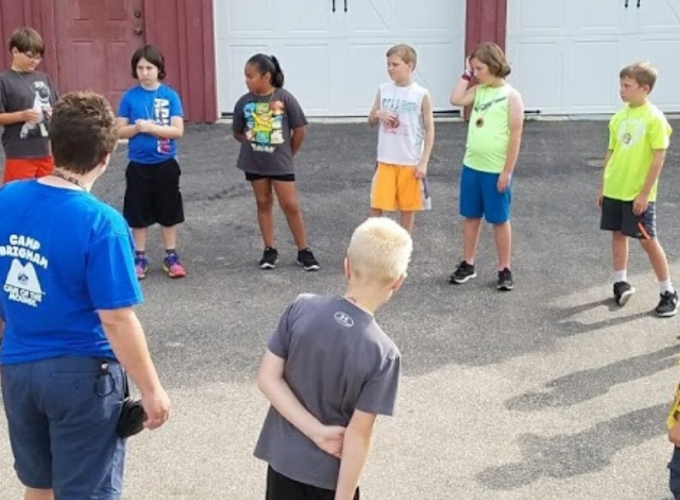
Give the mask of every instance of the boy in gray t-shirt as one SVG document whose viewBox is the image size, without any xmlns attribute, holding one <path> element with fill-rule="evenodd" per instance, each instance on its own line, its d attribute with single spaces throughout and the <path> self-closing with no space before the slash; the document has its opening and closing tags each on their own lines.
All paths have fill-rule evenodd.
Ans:
<svg viewBox="0 0 680 500">
<path fill-rule="evenodd" d="M 401 285 L 405 277 L 412 250 L 412 241 L 408 232 L 392 220 L 380 217 L 367 220 L 354 231 L 347 253 L 344 270 L 349 285 L 344 296 L 325 297 L 303 293 L 286 309 L 270 339 L 258 375 L 258 386 L 271 403 L 255 451 L 255 456 L 268 462 L 267 500 L 350 500 L 359 498 L 358 484 L 368 453 L 377 414 L 393 415 L 400 373 L 400 353 L 395 345 L 375 321 L 373 314 Z"/>
</svg>

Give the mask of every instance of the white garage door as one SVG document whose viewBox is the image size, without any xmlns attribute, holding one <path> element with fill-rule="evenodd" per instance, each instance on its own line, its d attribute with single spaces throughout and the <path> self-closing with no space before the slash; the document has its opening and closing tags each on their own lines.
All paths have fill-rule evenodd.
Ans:
<svg viewBox="0 0 680 500">
<path fill-rule="evenodd" d="M 508 23 L 507 50 L 513 69 L 511 80 L 523 94 L 527 109 L 540 111 L 541 114 L 587 114 L 610 113 L 619 108 L 621 104 L 618 94 L 618 73 L 624 65 L 640 60 L 648 60 L 659 69 L 659 79 L 650 99 L 666 112 L 680 112 L 680 0 L 509 0 L 508 5 Z"/>
<path fill-rule="evenodd" d="M 396 43 L 410 43 L 419 52 L 416 80 L 431 90 L 436 110 L 449 110 L 448 97 L 463 64 L 465 13 L 465 0 L 215 0 L 215 18 L 218 94 L 219 109 L 223 114 L 232 112 L 235 100 L 246 91 L 243 74 L 243 65 L 249 57 L 258 52 L 276 55 L 280 60 L 286 79 L 286 86 L 301 102 L 306 113 L 311 116 L 367 116 L 379 84 L 387 80 L 385 50 Z"/>
</svg>

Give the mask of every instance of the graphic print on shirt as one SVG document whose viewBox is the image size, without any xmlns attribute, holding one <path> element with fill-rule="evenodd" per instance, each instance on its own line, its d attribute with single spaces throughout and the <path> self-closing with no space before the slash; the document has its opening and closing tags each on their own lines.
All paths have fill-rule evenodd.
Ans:
<svg viewBox="0 0 680 500">
<path fill-rule="evenodd" d="M 646 128 L 646 124 L 644 120 L 627 118 L 623 120 L 618 128 L 618 140 L 626 149 L 635 145 L 645 134 Z"/>
<path fill-rule="evenodd" d="M 45 82 L 39 81 L 35 81 L 32 86 L 35 94 L 32 109 L 38 112 L 39 116 L 36 123 L 25 122 L 22 127 L 20 133 L 20 138 L 25 139 L 31 137 L 48 137 L 48 131 L 47 126 L 51 118 L 52 112 L 52 108 L 50 102 L 51 91 Z"/>
<path fill-rule="evenodd" d="M 283 131 L 282 127 L 285 108 L 283 101 L 278 100 L 267 102 L 252 102 L 245 104 L 243 112 L 246 125 L 245 136 L 250 143 L 253 151 L 271 153 L 275 151 L 275 147 L 284 143 Z"/>
<path fill-rule="evenodd" d="M 391 135 L 408 136 L 410 132 L 408 126 L 408 122 L 405 120 L 400 120 L 399 117 L 409 115 L 417 115 L 420 111 L 416 102 L 409 101 L 394 97 L 383 97 L 381 100 L 381 109 L 386 110 L 396 115 L 397 117 L 396 121 L 391 124 L 381 123 L 382 129 L 385 134 Z"/>
<path fill-rule="evenodd" d="M 164 126 L 171 126 L 170 111 L 170 100 L 163 98 L 154 98 L 153 105 L 153 118 L 155 123 Z M 157 145 L 157 152 L 163 154 L 167 154 L 171 152 L 171 140 L 166 138 L 158 138 Z"/>
<path fill-rule="evenodd" d="M 36 265 L 46 270 L 48 266 L 48 260 L 39 252 L 41 245 L 39 241 L 26 236 L 13 234 L 9 236 L 9 240 L 7 244 L 0 246 L 0 258 L 13 258 L 4 284 L 3 292 L 8 294 L 8 300 L 25 304 L 37 308 L 42 301 L 44 294 L 36 272 Z"/>
</svg>

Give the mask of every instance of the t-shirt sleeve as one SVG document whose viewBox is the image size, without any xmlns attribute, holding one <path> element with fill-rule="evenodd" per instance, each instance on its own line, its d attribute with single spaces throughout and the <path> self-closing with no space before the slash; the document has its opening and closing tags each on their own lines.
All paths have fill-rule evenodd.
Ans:
<svg viewBox="0 0 680 500">
<path fill-rule="evenodd" d="M 617 126 L 615 122 L 615 118 L 612 118 L 609 122 L 608 131 L 609 129 L 609 133 L 608 150 L 614 150 L 616 146 L 617 142 L 617 135 L 616 130 Z"/>
<path fill-rule="evenodd" d="M 0 78 L 0 113 L 6 113 L 7 105 L 7 99 L 8 101 L 7 95 L 6 86 L 4 78 Z"/>
<path fill-rule="evenodd" d="M 267 349 L 277 356 L 283 359 L 287 359 L 291 338 L 291 324 L 290 324 L 292 313 L 295 303 L 291 303 L 286 309 L 280 318 L 278 325 L 271 335 L 267 344 Z"/>
<path fill-rule="evenodd" d="M 291 93 L 286 93 L 285 99 L 286 111 L 287 114 L 289 127 L 292 129 L 307 125 L 307 120 L 305 115 L 299 103 L 295 97 Z"/>
<path fill-rule="evenodd" d="M 134 270 L 134 243 L 128 229 L 114 224 L 106 229 L 106 234 L 100 235 L 90 246 L 87 263 L 87 282 L 91 300 L 96 309 L 117 309 L 138 304 L 143 300 L 140 286 Z"/>
<path fill-rule="evenodd" d="M 666 150 L 669 146 L 671 132 L 672 130 L 670 125 L 664 117 L 660 116 L 655 116 L 651 122 L 650 122 L 647 130 L 651 147 L 654 150 Z"/>
<path fill-rule="evenodd" d="M 380 368 L 364 385 L 361 391 L 355 408 L 367 413 L 386 415 L 390 416 L 394 414 L 398 389 L 400 373 L 400 355 L 398 354 L 385 358 Z"/>
<path fill-rule="evenodd" d="M 172 90 L 169 101 L 170 109 L 170 117 L 183 117 L 183 109 L 181 101 L 179 95 L 176 91 Z"/>
<path fill-rule="evenodd" d="M 131 119 L 131 113 L 130 94 L 126 92 L 122 97 L 119 104 L 118 113 L 118 117 Z"/>
<path fill-rule="evenodd" d="M 245 119 L 243 113 L 243 108 L 246 101 L 242 96 L 236 103 L 234 107 L 232 119 L 232 130 L 235 132 L 243 132 L 245 129 Z"/>
</svg>

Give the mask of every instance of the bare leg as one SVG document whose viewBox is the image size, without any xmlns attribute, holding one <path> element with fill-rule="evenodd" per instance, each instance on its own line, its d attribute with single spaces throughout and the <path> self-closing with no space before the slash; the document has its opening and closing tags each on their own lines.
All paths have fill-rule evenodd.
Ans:
<svg viewBox="0 0 680 500">
<path fill-rule="evenodd" d="M 24 500 L 53 500 L 54 498 L 52 489 L 42 489 L 26 488 Z"/>
<path fill-rule="evenodd" d="M 381 217 L 383 214 L 383 210 L 380 209 L 370 208 L 370 217 Z"/>
<path fill-rule="evenodd" d="M 135 242 L 135 247 L 136 251 L 141 252 L 145 252 L 147 243 L 147 228 L 133 228 L 132 230 L 134 242 Z"/>
<path fill-rule="evenodd" d="M 402 211 L 400 217 L 400 223 L 402 227 L 406 229 L 410 234 L 413 229 L 415 218 L 415 211 Z"/>
<path fill-rule="evenodd" d="M 669 268 L 665 252 L 657 239 L 645 240 L 640 239 L 640 242 L 642 247 L 647 254 L 655 274 L 658 281 L 662 282 L 668 280 L 670 276 Z"/>
<path fill-rule="evenodd" d="M 477 246 L 481 230 L 481 218 L 465 218 L 463 222 L 463 259 L 469 264 L 474 264 Z"/>
<path fill-rule="evenodd" d="M 500 271 L 506 268 L 510 269 L 512 243 L 511 238 L 511 225 L 509 221 L 501 224 L 494 224 L 494 233 L 497 250 L 499 264 L 498 269 Z"/>
<path fill-rule="evenodd" d="M 177 249 L 177 226 L 175 225 L 170 227 L 161 226 L 161 235 L 165 249 Z"/>
<path fill-rule="evenodd" d="M 629 250 L 628 237 L 624 235 L 619 231 L 612 231 L 612 254 L 614 271 L 621 271 L 627 268 Z"/>
<path fill-rule="evenodd" d="M 259 179 L 251 182 L 257 205 L 257 216 L 259 225 L 265 246 L 275 247 L 273 212 L 272 211 L 273 205 L 272 182 L 268 179 Z"/>
<path fill-rule="evenodd" d="M 294 182 L 280 181 L 273 181 L 273 186 L 281 208 L 284 214 L 299 251 L 308 247 L 306 235 L 305 227 L 298 201 L 296 187 Z"/>
</svg>

